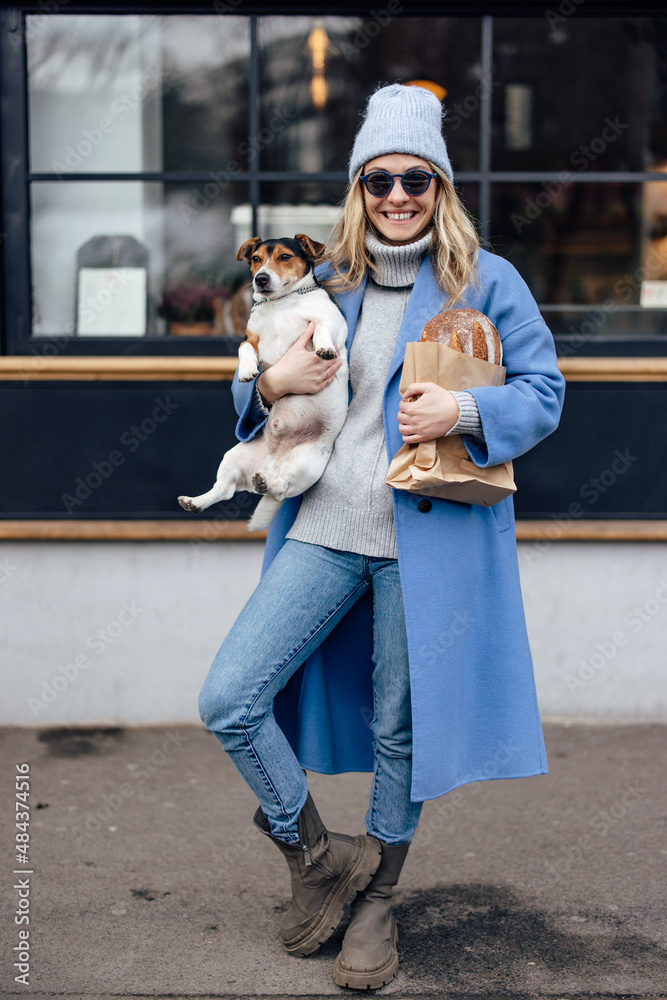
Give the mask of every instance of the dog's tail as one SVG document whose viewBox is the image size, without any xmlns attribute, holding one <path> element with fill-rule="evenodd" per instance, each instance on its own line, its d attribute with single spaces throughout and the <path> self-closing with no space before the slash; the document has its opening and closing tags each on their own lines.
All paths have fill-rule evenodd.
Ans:
<svg viewBox="0 0 667 1000">
<path fill-rule="evenodd" d="M 278 510 L 282 505 L 283 501 L 277 501 L 268 496 L 263 496 L 256 508 L 248 524 L 248 531 L 255 531 L 262 530 L 269 527 L 273 520 Z"/>
</svg>

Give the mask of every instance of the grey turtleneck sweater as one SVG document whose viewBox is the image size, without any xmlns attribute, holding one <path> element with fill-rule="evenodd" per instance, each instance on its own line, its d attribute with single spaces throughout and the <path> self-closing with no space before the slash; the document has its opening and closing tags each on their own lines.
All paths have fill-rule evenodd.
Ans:
<svg viewBox="0 0 667 1000">
<path fill-rule="evenodd" d="M 366 287 L 350 353 L 350 377 L 352 397 L 345 423 L 335 443 L 330 459 L 320 480 L 304 493 L 298 515 L 286 537 L 370 556 L 397 558 L 393 519 L 392 488 L 385 484 L 388 467 L 382 412 L 383 393 L 399 328 L 418 270 L 431 238 L 429 233 L 420 240 L 406 246 L 387 246 L 369 234 L 366 241 L 370 253 L 381 274 L 371 273 Z M 482 437 L 481 423 L 474 397 L 468 392 L 455 392 L 461 415 L 449 434 L 466 433 Z M 268 413 L 256 391 L 256 406 Z"/>
</svg>

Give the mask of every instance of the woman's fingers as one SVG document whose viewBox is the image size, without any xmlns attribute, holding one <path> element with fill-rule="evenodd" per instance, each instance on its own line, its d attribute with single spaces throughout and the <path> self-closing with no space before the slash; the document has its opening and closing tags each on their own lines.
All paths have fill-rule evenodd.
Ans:
<svg viewBox="0 0 667 1000">
<path fill-rule="evenodd" d="M 447 390 L 432 383 L 414 383 L 407 387 L 399 406 L 398 418 L 399 430 L 405 443 L 412 444 L 435 439 L 447 433 L 458 420 L 459 410 L 455 397 Z"/>
<path fill-rule="evenodd" d="M 436 383 L 430 382 L 425 383 L 411 383 L 402 394 L 403 398 L 410 396 L 419 396 L 426 392 L 440 388 Z"/>
<path fill-rule="evenodd" d="M 305 350 L 309 342 L 312 338 L 315 328 L 315 323 L 310 321 L 303 332 L 300 336 L 285 353 L 278 363 L 284 362 L 286 358 L 289 360 L 295 355 Z"/>
<path fill-rule="evenodd" d="M 277 398 L 287 394 L 312 394 L 320 391 L 332 382 L 342 363 L 340 358 L 326 360 L 318 357 L 315 351 L 307 348 L 315 330 L 315 323 L 311 321 L 303 333 L 285 354 L 270 370 L 270 382 L 278 394 Z"/>
<path fill-rule="evenodd" d="M 319 382 L 312 391 L 319 391 L 323 388 L 332 383 L 342 363 L 341 359 L 335 359 L 329 362 L 324 362 L 325 367 L 322 369 L 321 374 L 316 375 L 316 378 L 319 377 Z"/>
<path fill-rule="evenodd" d="M 290 350 L 294 350 L 303 349 L 310 339 L 311 340 L 315 329 L 315 325 L 314 321 L 310 321 L 302 334 L 295 343 Z"/>
<path fill-rule="evenodd" d="M 440 389 L 435 383 L 428 383 L 413 383 L 408 386 L 402 394 L 401 407 L 403 403 L 409 403 L 416 402 L 421 396 L 430 391 Z"/>
<path fill-rule="evenodd" d="M 327 380 L 334 377 L 336 373 L 341 366 L 343 362 L 338 358 L 326 363 L 326 367 L 323 369 L 322 376 L 322 380 Z"/>
</svg>

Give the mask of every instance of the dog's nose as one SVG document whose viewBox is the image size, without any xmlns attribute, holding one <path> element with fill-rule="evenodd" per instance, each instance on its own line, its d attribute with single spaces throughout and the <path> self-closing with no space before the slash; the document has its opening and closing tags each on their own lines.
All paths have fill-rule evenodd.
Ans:
<svg viewBox="0 0 667 1000">
<path fill-rule="evenodd" d="M 257 288 L 261 289 L 265 289 L 269 285 L 270 281 L 270 276 L 265 272 L 261 272 L 256 275 L 254 280 Z"/>
</svg>

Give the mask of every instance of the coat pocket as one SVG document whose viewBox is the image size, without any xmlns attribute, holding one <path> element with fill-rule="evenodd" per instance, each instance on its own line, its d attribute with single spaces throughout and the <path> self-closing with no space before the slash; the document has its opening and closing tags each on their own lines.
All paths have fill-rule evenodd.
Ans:
<svg viewBox="0 0 667 1000">
<path fill-rule="evenodd" d="M 511 522 L 509 504 L 513 503 L 511 497 L 508 497 L 495 504 L 490 508 L 496 521 L 496 525 L 500 533 L 509 529 Z"/>
</svg>

